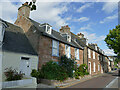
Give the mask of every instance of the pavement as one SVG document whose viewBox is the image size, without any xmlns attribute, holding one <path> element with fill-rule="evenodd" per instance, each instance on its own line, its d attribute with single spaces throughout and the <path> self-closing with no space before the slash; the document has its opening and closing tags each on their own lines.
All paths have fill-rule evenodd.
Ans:
<svg viewBox="0 0 120 90">
<path fill-rule="evenodd" d="M 115 81 L 113 84 L 115 84 L 113 88 L 115 87 L 118 88 L 115 85 L 119 83 L 116 80 L 114 80 L 115 78 L 118 77 L 118 71 L 115 72 L 108 73 L 98 77 L 93 78 L 80 83 L 78 83 L 74 85 L 71 85 L 72 86 L 66 87 L 66 88 L 106 88 L 107 85 L 109 85 L 109 87 L 108 88 L 111 88 L 113 85 L 111 85 L 111 87 L 110 87 L 110 85 L 109 85 L 111 81 L 113 81 L 114 80 Z M 116 83 L 115 83 L 116 82 Z"/>
<path fill-rule="evenodd" d="M 120 88 L 120 77 L 117 77 L 109 83 L 106 87 L 107 88 Z"/>
</svg>

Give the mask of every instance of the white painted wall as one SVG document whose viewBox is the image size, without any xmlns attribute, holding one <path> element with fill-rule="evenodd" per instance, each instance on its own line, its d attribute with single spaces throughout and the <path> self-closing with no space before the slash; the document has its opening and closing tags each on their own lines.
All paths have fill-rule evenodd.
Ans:
<svg viewBox="0 0 120 90">
<path fill-rule="evenodd" d="M 4 72 L 6 68 L 12 67 L 12 68 L 17 70 L 20 71 L 20 65 L 21 67 L 20 63 L 21 65 L 20 61 L 21 63 L 21 57 L 25 56 L 23 57 L 29 57 L 31 61 L 31 72 L 33 68 L 34 69 L 37 69 L 38 65 L 38 56 L 28 55 L 17 53 L 7 52 L 3 52 L 3 57 L 2 68 L 3 76 L 3 80 L 5 80 Z"/>
<path fill-rule="evenodd" d="M 4 41 L 3 40 L 5 29 L 5 27 L 2 23 L 1 21 L 0 23 L 0 42 Z"/>
<path fill-rule="evenodd" d="M 0 49 L 0 90 L 2 87 L 2 82 L 1 84 L 2 80 L 2 53 Z"/>
</svg>

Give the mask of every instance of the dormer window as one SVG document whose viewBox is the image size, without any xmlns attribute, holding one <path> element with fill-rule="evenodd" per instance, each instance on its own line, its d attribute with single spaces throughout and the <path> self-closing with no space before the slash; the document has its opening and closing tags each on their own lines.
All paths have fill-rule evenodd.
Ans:
<svg viewBox="0 0 120 90">
<path fill-rule="evenodd" d="M 5 30 L 5 26 L 1 23 L 0 24 L 0 43 L 2 43 L 4 35 Z"/>
<path fill-rule="evenodd" d="M 71 36 L 69 35 L 67 35 L 67 41 L 70 42 L 71 42 Z"/>
<path fill-rule="evenodd" d="M 51 31 L 52 27 L 48 25 L 46 25 L 46 32 L 49 34 L 51 34 Z"/>
<path fill-rule="evenodd" d="M 44 25 L 44 29 L 46 33 L 51 34 L 52 30 L 52 26 L 48 25 L 50 24 L 45 23 Z"/>
<path fill-rule="evenodd" d="M 71 36 L 67 34 L 62 34 L 63 37 L 69 42 L 71 42 Z"/>
<path fill-rule="evenodd" d="M 97 46 L 95 46 L 95 50 L 97 50 Z"/>
<path fill-rule="evenodd" d="M 43 27 L 44 31 L 49 34 L 53 33 L 52 32 L 52 26 L 47 23 L 43 23 L 45 24 L 39 25 L 39 27 Z"/>
</svg>

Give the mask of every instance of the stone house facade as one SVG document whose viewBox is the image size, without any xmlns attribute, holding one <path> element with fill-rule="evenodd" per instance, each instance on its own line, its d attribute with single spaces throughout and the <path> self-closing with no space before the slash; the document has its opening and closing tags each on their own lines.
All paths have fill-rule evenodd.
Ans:
<svg viewBox="0 0 120 90">
<path fill-rule="evenodd" d="M 19 26 L 23 29 L 25 34 L 29 40 L 34 49 L 37 53 L 39 58 L 39 62 L 38 67 L 40 69 L 42 65 L 51 60 L 58 62 L 60 57 L 64 55 L 65 55 L 69 58 L 71 58 L 76 59 L 77 65 L 83 64 L 83 47 L 81 46 L 76 42 L 75 42 L 71 36 L 71 34 L 69 26 L 62 26 L 59 32 L 56 31 L 52 29 L 52 26 L 47 23 L 41 24 L 29 18 L 30 12 L 30 8 L 25 2 L 18 10 L 18 16 L 16 22 L 15 20 L 15 24 Z"/>
<path fill-rule="evenodd" d="M 57 31 L 52 29 L 52 26 L 47 23 L 41 24 L 29 18 L 30 12 L 30 8 L 25 2 L 18 10 L 18 16 L 16 22 L 15 20 L 15 24 L 19 26 L 23 29 L 25 34 L 29 40 L 34 49 L 37 53 L 39 57 L 39 61 L 38 68 L 40 69 L 42 65 L 51 60 L 58 62 L 60 57 L 64 55 L 65 55 L 69 58 L 77 59 L 76 60 L 78 67 L 79 65 L 84 63 L 88 65 L 88 70 L 91 75 L 99 74 L 105 72 L 107 69 L 103 66 L 107 65 L 105 59 L 104 61 L 105 54 L 104 56 L 104 51 L 100 49 L 97 45 L 98 44 L 89 44 L 87 39 L 86 39 L 82 33 L 76 34 L 78 35 L 73 34 L 70 30 L 70 28 L 68 25 L 64 26 L 62 26 L 58 33 Z"/>
</svg>

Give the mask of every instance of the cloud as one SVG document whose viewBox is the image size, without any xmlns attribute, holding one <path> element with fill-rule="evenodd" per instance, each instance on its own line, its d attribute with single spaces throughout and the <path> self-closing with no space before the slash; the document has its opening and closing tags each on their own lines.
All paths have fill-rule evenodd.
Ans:
<svg viewBox="0 0 120 90">
<path fill-rule="evenodd" d="M 77 12 L 81 13 L 86 9 L 90 7 L 92 7 L 90 6 L 94 3 L 88 3 L 86 4 L 85 4 L 78 9 L 77 8 Z"/>
<path fill-rule="evenodd" d="M 80 30 L 94 30 L 90 27 L 94 24 L 92 23 L 90 23 L 80 28 Z"/>
<path fill-rule="evenodd" d="M 111 13 L 117 9 L 118 7 L 118 2 L 105 2 L 103 6 L 102 10 L 107 13 Z M 110 0 L 110 1 L 111 1 L 112 0 Z"/>
<path fill-rule="evenodd" d="M 82 22 L 89 21 L 89 18 L 87 17 L 82 17 L 78 19 L 73 19 L 74 22 Z"/>
<path fill-rule="evenodd" d="M 14 23 L 14 22 L 17 17 L 17 13 L 18 7 L 10 2 L 9 0 L 5 1 L 7 2 L 0 2 L 2 9 L 0 9 L 0 12 L 2 12 L 2 15 L 0 17 L 1 18 L 12 23 Z"/>
<path fill-rule="evenodd" d="M 67 8 L 67 4 L 69 3 L 59 3 L 53 2 L 55 3 L 51 2 L 38 2 L 37 4 L 36 2 L 37 10 L 32 12 L 31 11 L 31 16 L 29 16 L 35 20 L 40 21 L 38 22 L 45 23 L 46 22 L 51 24 L 53 26 L 58 29 L 59 28 L 63 25 L 64 25 L 68 24 L 66 22 L 69 18 L 67 20 L 61 17 L 60 15 L 65 13 L 65 11 L 66 13 L 68 9 Z"/>
<path fill-rule="evenodd" d="M 100 20 L 101 25 L 103 23 L 110 22 L 115 19 L 118 18 L 118 14 L 114 14 L 113 16 L 109 16 L 105 18 L 101 21 Z"/>
<path fill-rule="evenodd" d="M 102 42 L 105 38 L 105 36 L 101 35 L 103 36 L 97 36 L 96 33 L 89 33 L 85 31 L 81 31 L 83 32 L 79 32 L 84 34 L 85 38 L 87 38 L 89 43 L 100 43 L 101 40 Z"/>
<path fill-rule="evenodd" d="M 69 3 L 53 2 L 36 2 L 37 10 L 33 11 L 32 10 L 30 14 L 30 18 L 32 18 L 32 19 L 41 23 L 49 23 L 53 26 L 54 26 L 53 28 L 61 29 L 59 28 L 63 25 L 64 25 L 68 24 L 66 19 L 62 18 L 60 15 L 65 13 L 68 9 L 67 10 L 67 6 Z M 5 2 L 2 0 L 4 2 L 0 2 L 2 5 L 2 9 L 0 9 L 1 11 L 0 12 L 2 12 L 2 16 L 1 18 L 12 23 L 14 23 L 17 18 L 18 9 L 22 4 L 23 3 L 26 1 L 22 0 L 18 0 L 20 1 L 17 5 L 9 0 L 8 0 Z"/>
<path fill-rule="evenodd" d="M 111 56 L 116 55 L 113 50 L 107 49 L 104 50 L 106 55 Z"/>
</svg>

